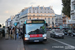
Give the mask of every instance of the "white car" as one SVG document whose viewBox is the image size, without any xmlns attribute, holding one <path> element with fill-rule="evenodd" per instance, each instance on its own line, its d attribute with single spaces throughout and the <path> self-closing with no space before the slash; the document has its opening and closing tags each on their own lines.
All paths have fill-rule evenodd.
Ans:
<svg viewBox="0 0 75 50">
<path fill-rule="evenodd" d="M 63 38 L 64 40 L 64 35 L 63 31 L 59 29 L 55 29 L 54 31 L 53 29 L 51 33 L 50 31 L 50 36 L 52 37 L 56 37 Z"/>
</svg>

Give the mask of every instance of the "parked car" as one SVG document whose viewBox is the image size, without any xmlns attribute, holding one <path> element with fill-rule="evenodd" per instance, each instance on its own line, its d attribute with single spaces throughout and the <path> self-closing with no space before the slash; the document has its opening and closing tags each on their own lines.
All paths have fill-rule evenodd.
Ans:
<svg viewBox="0 0 75 50">
<path fill-rule="evenodd" d="M 70 36 L 74 33 L 73 32 L 72 28 L 69 28 L 68 31 L 67 35 L 71 35 Z"/>
<path fill-rule="evenodd" d="M 51 31 L 50 34 L 51 37 L 58 37 L 64 39 L 64 34 L 62 30 L 59 29 L 55 29 Z"/>
<path fill-rule="evenodd" d="M 75 36 L 75 29 L 72 29 L 72 31 L 71 36 Z"/>
<path fill-rule="evenodd" d="M 49 28 L 49 31 L 53 30 L 51 29 L 53 28 Z"/>
<path fill-rule="evenodd" d="M 63 31 L 64 35 L 67 35 L 68 33 L 68 28 L 64 28 Z"/>
</svg>

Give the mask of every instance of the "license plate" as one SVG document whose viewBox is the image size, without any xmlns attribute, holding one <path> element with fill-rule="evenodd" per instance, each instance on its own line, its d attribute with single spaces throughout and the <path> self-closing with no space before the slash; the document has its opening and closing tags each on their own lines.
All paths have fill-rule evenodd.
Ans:
<svg viewBox="0 0 75 50">
<path fill-rule="evenodd" d="M 39 40 L 34 40 L 34 42 L 39 42 Z"/>
</svg>

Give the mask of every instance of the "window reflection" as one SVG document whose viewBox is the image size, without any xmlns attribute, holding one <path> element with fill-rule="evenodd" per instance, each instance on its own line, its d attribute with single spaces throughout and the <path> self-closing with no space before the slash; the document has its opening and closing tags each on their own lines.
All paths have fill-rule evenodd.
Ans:
<svg viewBox="0 0 75 50">
<path fill-rule="evenodd" d="M 26 27 L 26 33 L 29 34 L 44 34 L 46 32 L 46 28 L 44 24 L 27 24 Z"/>
</svg>

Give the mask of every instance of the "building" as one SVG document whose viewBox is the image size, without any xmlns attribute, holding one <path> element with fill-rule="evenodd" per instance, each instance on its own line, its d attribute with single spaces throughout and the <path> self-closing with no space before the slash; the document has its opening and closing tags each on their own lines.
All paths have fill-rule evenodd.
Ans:
<svg viewBox="0 0 75 50">
<path fill-rule="evenodd" d="M 11 17 L 11 26 L 14 27 L 15 27 L 14 23 L 17 23 L 17 27 L 19 28 L 19 21 L 20 23 L 19 18 L 19 14 L 14 15 L 16 16 Z"/>
<path fill-rule="evenodd" d="M 44 19 L 47 23 L 49 27 L 52 27 L 52 25 L 54 24 L 55 27 L 55 13 L 54 13 L 54 10 L 52 9 L 52 7 L 44 7 L 44 6 L 43 7 L 37 6 L 37 7 L 33 7 L 32 5 L 31 7 L 28 7 L 24 9 L 20 12 L 20 27 L 22 27 L 23 23 L 25 22 L 25 20 L 27 20 L 27 19 Z M 52 24 L 52 23 L 54 23 Z"/>
<path fill-rule="evenodd" d="M 71 20 L 75 20 L 75 0 L 71 0 Z"/>
<path fill-rule="evenodd" d="M 71 6 L 70 4 L 71 8 L 71 12 L 70 10 L 71 14 L 70 12 L 71 20 L 70 19 L 69 24 L 75 24 L 75 0 L 71 0 Z"/>
<path fill-rule="evenodd" d="M 63 26 L 63 22 L 62 15 L 56 15 L 55 19 L 55 23 L 56 27 L 59 27 L 60 25 Z"/>
<path fill-rule="evenodd" d="M 66 15 L 62 14 L 63 15 L 57 15 L 56 13 L 55 22 L 56 27 L 57 27 L 61 26 L 66 27 L 70 19 L 71 18 Z"/>
<path fill-rule="evenodd" d="M 71 8 L 70 15 L 71 19 L 68 21 L 68 25 L 71 27 L 75 28 L 75 0 L 71 0 L 71 6 L 70 4 Z"/>
<path fill-rule="evenodd" d="M 8 18 L 5 22 L 5 33 L 7 33 L 8 27 L 11 27 L 11 18 Z"/>
<path fill-rule="evenodd" d="M 62 16 L 63 20 L 63 26 L 66 27 L 69 22 L 70 19 L 71 18 L 66 15 L 64 15 Z"/>
</svg>

